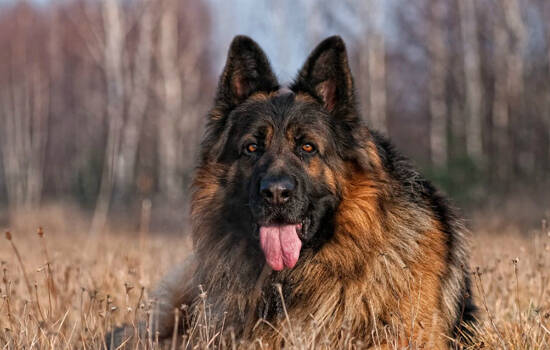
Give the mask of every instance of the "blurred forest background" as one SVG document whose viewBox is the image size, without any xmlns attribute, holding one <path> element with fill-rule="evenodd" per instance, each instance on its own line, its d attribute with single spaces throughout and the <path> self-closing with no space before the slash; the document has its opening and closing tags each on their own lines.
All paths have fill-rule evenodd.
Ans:
<svg viewBox="0 0 550 350">
<path fill-rule="evenodd" d="M 550 0 L 357 0 L 341 1 L 319 0 L 273 1 L 261 0 L 60 0 L 24 1 L 0 0 L 0 226 L 16 225 L 38 217 L 51 206 L 84 216 L 91 232 L 102 230 L 107 223 L 126 223 L 142 230 L 167 231 L 185 227 L 189 195 L 189 185 L 205 119 L 231 38 L 236 34 L 250 34 L 266 51 L 282 82 L 291 80 L 311 49 L 326 36 L 339 33 L 346 41 L 363 116 L 371 126 L 384 132 L 460 205 L 470 217 L 495 213 L 505 219 L 536 223 L 550 206 Z"/>
</svg>

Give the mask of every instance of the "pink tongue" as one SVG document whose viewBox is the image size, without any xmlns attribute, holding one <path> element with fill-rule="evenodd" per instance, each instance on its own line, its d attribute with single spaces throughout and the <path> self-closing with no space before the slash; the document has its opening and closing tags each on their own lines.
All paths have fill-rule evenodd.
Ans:
<svg viewBox="0 0 550 350">
<path fill-rule="evenodd" d="M 293 268 L 298 260 L 302 243 L 297 234 L 297 228 L 301 225 L 273 225 L 269 226 L 260 226 L 260 243 L 268 264 L 270 265 L 273 270 L 280 271 L 285 267 L 289 268 Z"/>
</svg>

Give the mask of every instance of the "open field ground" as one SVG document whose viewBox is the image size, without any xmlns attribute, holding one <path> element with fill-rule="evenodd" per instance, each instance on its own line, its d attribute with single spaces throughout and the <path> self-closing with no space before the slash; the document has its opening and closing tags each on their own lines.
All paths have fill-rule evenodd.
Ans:
<svg viewBox="0 0 550 350">
<path fill-rule="evenodd" d="M 2 236 L 0 242 L 1 280 L 0 321 L 0 349 L 102 349 L 106 330 L 117 324 L 134 323 L 152 308 L 147 292 L 170 266 L 183 258 L 190 251 L 190 241 L 174 235 L 163 235 L 151 237 L 128 233 L 105 234 L 90 238 L 76 230 L 53 232 L 44 227 L 43 236 L 32 230 L 16 231 Z M 499 349 L 550 349 L 550 231 L 539 226 L 526 232 L 497 232 L 476 228 L 472 241 L 472 257 L 471 262 L 476 300 L 480 310 L 480 320 L 472 348 Z M 230 339 L 221 339 L 215 330 L 208 328 L 208 313 L 207 309 L 192 326 L 193 337 L 179 338 L 177 347 L 200 348 L 217 348 L 248 347 Z M 312 344 L 309 336 L 294 333 L 288 339 L 291 348 L 318 348 L 320 344 Z M 158 344 L 152 335 L 139 348 L 165 348 L 175 348 L 177 343 Z M 261 349 L 261 343 L 257 342 L 253 347 Z"/>
</svg>

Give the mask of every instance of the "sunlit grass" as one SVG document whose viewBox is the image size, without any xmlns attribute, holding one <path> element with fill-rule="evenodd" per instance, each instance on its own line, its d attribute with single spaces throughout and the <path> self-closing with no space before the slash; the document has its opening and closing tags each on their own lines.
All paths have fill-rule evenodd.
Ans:
<svg viewBox="0 0 550 350">
<path fill-rule="evenodd" d="M 116 325 L 128 324 L 136 328 L 140 320 L 147 320 L 155 302 L 147 298 L 151 287 L 172 265 L 183 259 L 190 249 L 189 240 L 176 236 L 153 236 L 142 238 L 130 233 L 107 234 L 90 238 L 84 232 L 60 233 L 43 229 L 33 232 L 26 230 L 5 233 L 0 242 L 0 253 L 2 281 L 0 287 L 0 349 L 104 349 L 105 334 Z M 523 234 L 477 230 L 473 240 L 472 261 L 472 274 L 473 288 L 480 311 L 480 321 L 474 330 L 475 336 L 469 348 L 506 349 L 550 349 L 550 232 L 543 226 Z M 203 298 L 203 305 L 192 318 L 187 313 L 188 309 L 184 307 L 174 313 L 178 323 L 187 322 L 188 333 L 183 335 L 174 334 L 172 338 L 160 343 L 155 334 L 147 334 L 131 348 L 145 349 L 208 348 L 266 348 L 260 339 L 249 345 L 239 341 L 229 331 L 224 338 L 218 330 L 209 328 L 209 312 L 207 298 Z M 323 344 L 314 343 L 314 335 L 299 333 L 299 327 L 277 329 L 286 337 L 289 348 L 304 349 L 321 348 Z M 361 342 L 350 341 L 350 348 L 360 347 Z"/>
</svg>

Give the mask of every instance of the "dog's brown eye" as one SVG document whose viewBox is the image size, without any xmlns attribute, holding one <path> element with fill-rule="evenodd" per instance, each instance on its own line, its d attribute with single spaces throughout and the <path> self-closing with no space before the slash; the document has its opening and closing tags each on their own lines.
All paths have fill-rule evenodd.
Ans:
<svg viewBox="0 0 550 350">
<path fill-rule="evenodd" d="M 256 152 L 258 148 L 257 144 L 253 143 L 251 143 L 246 146 L 246 150 L 250 153 L 252 153 Z"/>
<path fill-rule="evenodd" d="M 312 153 L 314 151 L 314 147 L 313 145 L 309 143 L 306 143 L 301 146 L 301 147 L 304 152 L 308 153 Z"/>
</svg>

